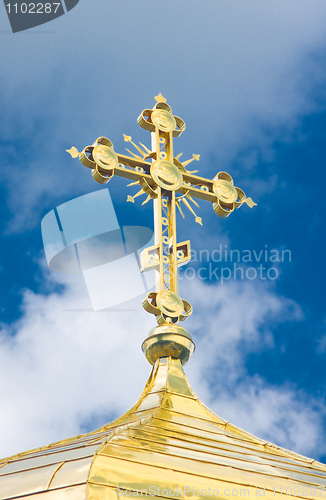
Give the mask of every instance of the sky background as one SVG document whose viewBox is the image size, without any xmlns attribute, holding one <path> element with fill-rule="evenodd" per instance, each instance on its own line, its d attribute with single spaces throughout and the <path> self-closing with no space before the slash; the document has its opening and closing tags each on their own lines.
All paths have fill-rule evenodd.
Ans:
<svg viewBox="0 0 326 500">
<path fill-rule="evenodd" d="M 196 260 L 187 265 L 194 273 L 181 274 L 180 295 L 193 304 L 194 312 L 184 325 L 192 335 L 198 348 L 184 371 L 201 400 L 224 419 L 262 438 L 326 463 L 325 359 L 326 355 L 325 267 L 326 47 L 326 0 L 167 0 L 163 3 L 146 0 L 81 0 L 75 8 L 57 20 L 22 33 L 12 34 L 4 6 L 0 6 L 1 77 L 0 82 L 1 217 L 0 302 L 0 456 L 6 456 L 97 428 L 126 412 L 138 398 L 151 370 L 139 347 L 156 320 L 142 310 L 139 301 L 132 305 L 133 311 L 66 311 L 86 304 L 83 276 L 59 274 L 48 270 L 42 243 L 41 220 L 52 209 L 76 197 L 102 189 L 82 165 L 64 151 L 74 145 L 80 151 L 101 135 L 110 138 L 117 152 L 124 152 L 123 133 L 150 146 L 150 135 L 136 124 L 142 110 L 154 106 L 154 96 L 161 92 L 177 115 L 186 122 L 187 131 L 174 142 L 175 154 L 183 152 L 183 161 L 198 153 L 201 161 L 193 166 L 210 179 L 224 169 L 258 206 L 251 210 L 246 205 L 226 219 L 217 218 L 209 204 L 201 202 L 197 213 L 203 218 L 203 227 L 197 225 L 189 211 L 179 220 L 179 242 L 190 238 Z M 230 279 L 221 283 L 219 272 L 209 274 L 212 269 L 231 266 L 229 262 L 213 262 L 213 251 L 222 249 L 257 252 L 290 250 L 292 259 L 281 262 L 246 262 L 243 267 L 276 267 L 278 279 Z M 108 185 L 120 224 L 152 226 L 152 204 L 125 204 L 127 195 L 137 192 L 124 179 L 114 178 Z M 198 279 L 198 269 L 203 268 L 206 279 Z"/>
</svg>

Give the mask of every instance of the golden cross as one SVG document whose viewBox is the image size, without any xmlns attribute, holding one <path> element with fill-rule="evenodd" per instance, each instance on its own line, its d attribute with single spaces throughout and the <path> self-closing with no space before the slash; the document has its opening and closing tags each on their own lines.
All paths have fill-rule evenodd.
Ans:
<svg viewBox="0 0 326 500">
<path fill-rule="evenodd" d="M 143 303 L 144 310 L 155 315 L 159 325 L 174 324 L 187 318 L 192 312 L 192 306 L 186 301 L 181 299 L 178 294 L 177 268 L 191 260 L 190 241 L 177 243 L 176 230 L 176 206 L 184 219 L 181 205 L 187 207 L 195 216 L 196 222 L 202 225 L 202 219 L 197 216 L 191 204 L 198 205 L 194 198 L 210 201 L 216 214 L 221 217 L 227 217 L 244 203 L 251 207 L 256 205 L 251 198 L 247 198 L 242 190 L 234 186 L 232 177 L 225 172 L 219 172 L 212 181 L 194 174 L 199 171 L 190 171 L 185 168 L 194 160 L 199 160 L 199 155 L 193 155 L 192 159 L 184 162 L 180 161 L 181 154 L 175 157 L 173 151 L 173 139 L 181 135 L 185 129 L 185 122 L 173 114 L 163 95 L 155 96 L 156 103 L 153 109 L 145 109 L 138 118 L 138 125 L 151 133 L 152 144 L 150 149 L 140 143 L 140 147 L 132 142 L 131 137 L 124 135 L 124 140 L 131 143 L 138 153 L 127 150 L 131 156 L 116 154 L 110 140 L 104 137 L 98 138 L 92 146 L 87 146 L 81 154 L 74 147 L 67 151 L 75 158 L 79 157 L 82 164 L 92 170 L 93 179 L 104 185 L 115 175 L 127 178 L 133 181 L 129 186 L 138 185 L 142 188 L 134 196 L 128 195 L 127 201 L 132 202 L 140 195 L 146 193 L 147 197 L 143 204 L 152 199 L 154 204 L 154 223 L 155 245 L 144 250 L 141 256 L 142 271 L 155 270 L 158 274 L 157 287 L 156 292 L 149 293 Z"/>
</svg>

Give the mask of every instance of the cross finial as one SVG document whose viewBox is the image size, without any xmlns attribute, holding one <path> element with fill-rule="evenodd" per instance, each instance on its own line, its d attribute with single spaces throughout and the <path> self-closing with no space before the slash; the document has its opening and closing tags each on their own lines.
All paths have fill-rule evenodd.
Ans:
<svg viewBox="0 0 326 500">
<path fill-rule="evenodd" d="M 180 162 L 181 153 L 175 157 L 173 150 L 173 139 L 181 135 L 185 129 L 185 122 L 174 114 L 161 93 L 155 97 L 156 103 L 153 109 L 145 109 L 138 118 L 138 124 L 144 129 L 151 132 L 151 148 L 146 147 L 142 142 L 139 147 L 132 140 L 131 136 L 124 135 L 124 140 L 135 148 L 136 153 L 127 149 L 130 156 L 115 153 L 111 140 L 100 136 L 91 146 L 87 146 L 81 154 L 74 147 L 67 151 L 75 158 L 79 156 L 81 163 L 92 170 L 93 179 L 102 184 L 106 184 L 115 174 L 132 180 L 129 186 L 139 185 L 140 189 L 134 196 L 128 195 L 127 201 L 134 202 L 138 196 L 147 195 L 143 203 L 153 200 L 154 212 L 155 245 L 144 250 L 141 255 L 142 273 L 153 269 L 158 275 L 156 292 L 150 292 L 144 300 L 143 305 L 146 311 L 156 316 L 158 325 L 143 344 L 147 359 L 153 364 L 157 357 L 167 356 L 178 357 L 186 362 L 194 348 L 191 338 L 187 332 L 176 323 L 188 318 L 192 312 L 192 306 L 178 295 L 178 281 L 177 277 L 178 267 L 187 263 L 190 259 L 190 241 L 177 242 L 176 227 L 176 207 L 184 218 L 183 207 L 187 208 L 195 215 L 195 221 L 202 225 L 202 219 L 196 213 L 192 205 L 199 206 L 195 199 L 210 201 L 216 214 L 221 217 L 227 217 L 244 203 L 251 207 L 257 205 L 239 188 L 234 186 L 233 178 L 226 172 L 220 172 L 211 180 L 195 175 L 197 171 L 189 171 L 186 167 L 193 161 L 199 161 L 199 155 L 194 154 L 190 160 Z"/>
</svg>

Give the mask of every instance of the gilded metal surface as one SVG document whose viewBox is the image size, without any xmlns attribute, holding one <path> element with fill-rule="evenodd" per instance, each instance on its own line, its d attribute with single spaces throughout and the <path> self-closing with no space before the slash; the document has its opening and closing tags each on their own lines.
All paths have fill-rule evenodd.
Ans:
<svg viewBox="0 0 326 500">
<path fill-rule="evenodd" d="M 159 245 L 155 245 L 150 247 L 145 248 L 141 253 L 140 257 L 141 261 L 141 268 L 142 272 L 154 269 L 159 270 L 159 253 L 160 249 Z M 177 266 L 179 267 L 185 265 L 191 260 L 190 240 L 177 244 Z"/>
<path fill-rule="evenodd" d="M 22 472 L 18 472 L 14 474 L 4 475 L 0 477 L 0 500 L 18 496 L 45 491 L 52 477 L 58 466 L 57 464 L 49 466 L 40 467 Z"/>
<path fill-rule="evenodd" d="M 179 317 L 184 309 L 184 305 L 180 297 L 176 294 L 168 290 L 164 290 L 157 293 L 156 302 L 158 307 L 162 313 L 168 316 L 175 317 Z"/>
<path fill-rule="evenodd" d="M 182 334 L 187 331 L 177 325 L 178 330 L 176 333 L 165 325 L 154 328 L 155 333 L 150 332 L 149 337 L 142 343 L 142 349 L 149 363 L 153 365 L 157 359 L 170 356 L 171 358 L 180 360 L 183 366 L 186 363 L 194 352 L 195 346 L 190 337 Z M 160 330 L 161 327 L 164 330 Z"/>
<path fill-rule="evenodd" d="M 96 445 L 79 448 L 74 448 L 70 450 L 66 451 L 58 452 L 54 452 L 46 454 L 42 453 L 38 454 L 38 456 L 30 457 L 19 460 L 13 460 L 9 462 L 3 467 L 0 466 L 0 477 L 3 475 L 25 470 L 32 469 L 42 466 L 61 463 L 65 462 L 79 458 L 89 457 L 93 456 L 99 444 Z"/>
<path fill-rule="evenodd" d="M 113 149 L 107 146 L 103 145 L 97 145 L 93 150 L 92 154 L 96 164 L 108 170 L 110 170 L 118 166 L 118 159 L 116 154 Z"/>
<path fill-rule="evenodd" d="M 141 257 L 142 271 L 155 270 L 159 276 L 157 283 L 157 298 L 154 294 L 149 296 L 142 302 L 146 311 L 155 315 L 159 325 L 186 320 L 193 310 L 189 303 L 178 298 L 173 302 L 178 304 L 177 310 L 169 309 L 160 299 L 161 295 L 168 291 L 167 297 L 178 297 L 178 266 L 186 264 L 190 259 L 190 244 L 177 242 L 176 231 L 176 208 L 184 216 L 183 209 L 186 208 L 194 214 L 196 222 L 202 225 L 202 220 L 194 210 L 194 205 L 199 207 L 195 198 L 210 201 L 216 214 L 225 218 L 245 202 L 251 207 L 256 204 L 246 197 L 243 191 L 234 186 L 232 177 L 224 172 L 219 172 L 213 181 L 194 175 L 197 171 L 189 171 L 186 167 L 194 160 L 199 161 L 199 155 L 193 155 L 192 159 L 184 162 L 180 161 L 181 154 L 174 156 L 173 149 L 173 138 L 178 137 L 185 129 L 185 124 L 182 119 L 174 115 L 165 98 L 160 94 L 155 97 L 156 103 L 153 109 L 145 109 L 138 118 L 139 125 L 145 130 L 151 132 L 152 140 L 151 148 L 135 144 L 130 136 L 124 135 L 124 140 L 134 146 L 136 153 L 127 149 L 130 156 L 115 154 L 111 141 L 104 137 L 98 138 L 92 146 L 87 146 L 81 154 L 74 147 L 67 151 L 76 159 L 77 155 L 84 166 L 92 169 L 92 175 L 97 182 L 105 184 L 115 175 L 125 177 L 135 181 L 128 185 L 137 185 L 141 188 L 134 196 L 128 195 L 127 201 L 134 203 L 136 198 L 144 194 L 147 196 L 143 203 L 153 200 L 154 210 L 155 245 L 144 250 Z M 164 355 L 169 351 L 163 349 Z"/>
<path fill-rule="evenodd" d="M 180 321 L 183 321 L 192 314 L 192 307 L 188 302 L 182 299 L 175 293 L 168 290 L 163 290 L 159 292 L 150 292 L 143 301 L 143 308 L 149 313 L 155 315 L 159 325 L 174 324 Z"/>
<path fill-rule="evenodd" d="M 153 179 L 157 185 L 164 189 L 169 191 L 173 191 L 177 190 L 181 187 L 183 179 L 180 170 L 172 163 L 168 161 L 162 160 L 155 160 L 151 167 L 151 174 Z"/>
<path fill-rule="evenodd" d="M 87 495 L 86 484 L 82 484 L 84 485 L 74 486 L 67 488 L 50 491 L 48 491 L 41 493 L 34 494 L 27 496 L 28 500 L 87 500 Z M 18 498 L 24 498 L 23 496 Z"/>
<path fill-rule="evenodd" d="M 99 171 L 97 163 L 92 171 L 92 176 L 96 182 L 103 184 L 104 184 L 108 183 L 111 178 L 112 178 L 114 174 L 113 170 L 108 170 L 106 176 L 99 172 Z"/>
<path fill-rule="evenodd" d="M 152 122 L 155 127 L 164 132 L 172 132 L 176 127 L 176 121 L 173 115 L 167 111 L 160 109 L 156 109 L 156 110 L 152 112 L 151 117 Z"/>
<path fill-rule="evenodd" d="M 90 467 L 93 460 L 93 456 L 91 457 L 77 460 L 66 462 L 57 470 L 51 481 L 48 486 L 48 489 L 53 489 L 60 488 L 76 484 L 86 483 L 88 476 Z"/>
<path fill-rule="evenodd" d="M 238 196 L 237 192 L 235 188 L 232 184 L 225 180 L 218 180 L 214 185 L 214 191 L 217 197 L 218 198 L 222 201 L 226 203 L 233 203 L 237 200 Z"/>
<path fill-rule="evenodd" d="M 172 115 L 172 111 L 169 105 L 166 104 L 166 100 L 163 101 L 158 101 L 152 110 L 151 109 L 147 109 L 142 112 L 138 119 L 138 123 L 143 129 L 154 133 L 156 129 L 162 132 L 172 133 L 172 137 L 178 137 L 185 129 L 185 125 L 184 121 L 180 118 Z M 157 97 L 154 98 L 157 100 Z"/>
<path fill-rule="evenodd" d="M 98 451 L 91 468 L 88 483 L 89 492 L 93 498 L 104 499 L 113 499 L 117 489 L 135 491 L 138 495 L 149 496 L 149 488 L 171 491 L 163 496 L 172 499 L 174 492 L 188 486 L 192 488 L 188 495 L 197 499 L 212 497 L 211 491 L 219 488 L 221 498 L 227 498 L 232 490 L 240 496 L 240 489 L 249 488 L 249 498 L 256 497 L 256 488 L 270 500 L 282 497 L 287 488 L 300 488 L 296 492 L 298 497 L 303 498 L 303 488 L 307 488 L 306 498 L 314 498 L 315 491 L 309 487 L 319 485 L 318 496 L 325 499 L 326 495 L 322 488 L 326 481 L 326 466 L 271 445 L 233 426 L 215 415 L 203 405 L 194 394 L 183 374 L 179 360 L 161 358 L 155 363 L 151 377 L 140 400 L 131 412 L 137 413 L 140 408 L 153 408 L 152 416 L 135 421 L 127 427 L 120 421 L 121 431 L 116 431 Z M 153 496 L 163 497 L 157 494 Z"/>
<path fill-rule="evenodd" d="M 2 461 L 4 474 L 0 478 L 0 499 L 18 498 L 51 500 L 121 500 L 122 492 L 128 490 L 131 496 L 149 496 L 156 498 L 175 498 L 174 492 L 188 486 L 192 490 L 179 498 L 211 499 L 213 490 L 219 489 L 218 498 L 229 499 L 229 492 L 235 491 L 233 496 L 240 496 L 240 490 L 249 489 L 249 495 L 241 495 L 252 499 L 262 495 L 269 500 L 279 500 L 293 492 L 292 497 L 326 500 L 326 466 L 313 460 L 283 449 L 259 439 L 218 417 L 202 404 L 192 390 L 183 372 L 180 359 L 164 358 L 160 357 L 155 363 L 143 393 L 134 407 L 122 417 L 92 433 L 59 442 L 42 449 L 24 453 Z M 179 337 L 190 343 L 191 339 L 187 331 L 176 325 L 165 325 L 154 328 L 146 342 L 168 333 L 173 337 Z M 53 464 L 46 463 L 53 455 L 65 459 Z M 20 462 L 22 468 L 29 466 L 29 470 L 20 470 L 16 467 Z M 87 447 L 92 455 L 85 458 Z M 16 464 L 9 474 L 10 464 Z M 80 443 L 90 443 L 82 448 Z M 162 490 L 168 490 L 167 494 L 162 494 Z M 256 487 L 261 493 L 256 495 Z M 96 438 L 97 444 L 92 444 Z"/>
<path fill-rule="evenodd" d="M 251 208 L 257 204 L 253 202 L 251 198 L 246 198 L 245 194 L 241 189 L 234 186 L 233 179 L 228 173 L 224 172 L 219 172 L 214 180 L 213 189 L 215 195 L 217 199 L 217 202 L 213 203 L 213 208 L 216 214 L 224 218 L 229 216 L 233 212 L 235 208 L 239 208 L 244 202 Z"/>
</svg>

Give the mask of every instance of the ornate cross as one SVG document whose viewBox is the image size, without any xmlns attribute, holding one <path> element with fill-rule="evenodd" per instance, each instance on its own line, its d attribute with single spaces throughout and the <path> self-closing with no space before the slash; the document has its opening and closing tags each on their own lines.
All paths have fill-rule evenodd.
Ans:
<svg viewBox="0 0 326 500">
<path fill-rule="evenodd" d="M 154 204 L 154 223 L 155 245 L 144 250 L 141 256 L 142 271 L 155 270 L 158 274 L 157 287 L 156 292 L 149 293 L 143 302 L 143 306 L 147 312 L 155 315 L 159 325 L 171 325 L 184 320 L 192 313 L 192 306 L 186 301 L 181 299 L 178 294 L 177 268 L 187 263 L 191 255 L 189 241 L 178 243 L 176 233 L 176 207 L 184 218 L 183 207 L 187 208 L 194 214 L 196 222 L 202 225 L 202 219 L 195 213 L 193 205 L 199 206 L 194 198 L 211 202 L 215 213 L 221 217 L 227 217 L 244 203 L 251 207 L 256 205 L 251 198 L 247 198 L 242 190 L 234 186 L 232 177 L 225 172 L 220 172 L 211 180 L 195 175 L 198 171 L 190 171 L 186 168 L 194 160 L 199 160 L 199 155 L 193 155 L 192 159 L 184 162 L 180 161 L 181 154 L 174 156 L 173 147 L 173 139 L 181 135 L 185 129 L 185 122 L 180 118 L 173 115 L 170 107 L 160 93 L 155 99 L 157 101 L 153 109 L 145 109 L 138 118 L 138 124 L 144 129 L 151 132 L 151 149 L 140 143 L 140 147 L 133 143 L 131 137 L 124 135 L 124 140 L 134 146 L 136 154 L 127 149 L 131 156 L 123 155 L 116 153 L 110 140 L 104 137 L 98 138 L 92 146 L 88 146 L 80 153 L 74 147 L 67 151 L 75 158 L 79 157 L 82 164 L 91 169 L 93 178 L 101 184 L 105 184 L 115 175 L 127 178 L 133 181 L 129 186 L 139 185 L 141 189 L 133 196 L 128 195 L 127 201 L 134 203 L 135 198 L 143 194 L 148 195 L 143 204 L 152 199 Z"/>
</svg>

